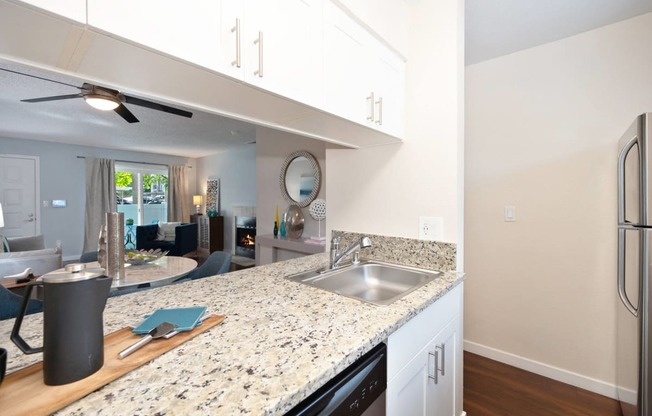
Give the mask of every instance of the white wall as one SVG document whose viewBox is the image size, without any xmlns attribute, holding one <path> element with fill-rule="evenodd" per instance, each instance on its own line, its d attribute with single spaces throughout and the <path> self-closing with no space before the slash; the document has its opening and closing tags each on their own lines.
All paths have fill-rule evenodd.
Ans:
<svg viewBox="0 0 652 416">
<path fill-rule="evenodd" d="M 88 156 L 117 159 L 138 162 L 158 163 L 166 165 L 173 164 L 185 164 L 192 167 L 194 159 L 144 153 L 121 151 L 82 146 L 0 137 L 0 154 L 7 154 L 38 156 L 40 160 L 40 200 L 67 199 L 67 208 L 44 208 L 39 205 L 41 221 L 41 231 L 48 247 L 55 247 L 57 239 L 62 241 L 64 259 L 70 260 L 80 257 L 83 241 L 85 190 L 85 160 L 76 156 Z M 195 176 L 195 169 L 188 169 L 190 191 L 194 192 Z"/>
<path fill-rule="evenodd" d="M 258 127 L 256 131 L 256 171 L 257 217 L 257 235 L 272 235 L 276 206 L 278 206 L 279 219 L 290 204 L 282 196 L 280 187 L 279 178 L 280 171 L 287 156 L 295 151 L 304 150 L 314 155 L 320 166 L 322 178 L 322 183 L 317 198 L 325 199 L 326 191 L 326 186 L 324 182 L 327 173 L 325 161 L 325 151 L 327 144 L 320 141 L 262 127 Z M 305 220 L 303 237 L 309 237 L 318 234 L 318 222 L 311 217 L 307 207 L 301 209 Z M 329 207 L 327 202 L 327 218 L 321 224 L 323 234 L 329 220 L 328 211 Z"/>
<path fill-rule="evenodd" d="M 443 241 L 458 243 L 461 252 L 461 232 L 457 230 L 461 221 L 462 168 L 461 159 L 463 124 L 463 2 L 455 0 L 429 1 L 410 1 L 409 20 L 403 23 L 409 26 L 409 47 L 406 72 L 406 139 L 404 143 L 360 150 L 327 150 L 327 184 L 328 228 L 411 238 L 417 238 L 420 215 L 444 217 Z"/>
<path fill-rule="evenodd" d="M 233 247 L 234 235 L 234 221 L 233 206 L 256 206 L 256 145 L 246 145 L 242 148 L 229 150 L 205 157 L 197 159 L 197 188 L 199 193 L 206 196 L 207 179 L 220 179 L 220 215 L 224 215 L 224 250 L 231 252 Z M 201 209 L 205 215 L 205 204 Z"/>
<path fill-rule="evenodd" d="M 371 2 L 364 0 L 334 0 L 346 9 L 361 23 L 375 32 L 377 36 L 385 42 L 397 52 L 405 57 L 408 53 L 410 40 L 409 29 L 408 25 L 404 24 L 409 18 L 409 9 L 408 2 L 404 0 L 378 0 Z"/>
<path fill-rule="evenodd" d="M 468 347 L 540 371 L 606 394 L 611 394 L 610 384 L 614 383 L 616 268 L 616 173 L 617 141 L 637 114 L 652 110 L 652 13 L 562 40 L 471 66 L 466 69 L 466 241 L 465 336 Z M 503 222 L 504 205 L 516 205 L 516 222 Z"/>
</svg>

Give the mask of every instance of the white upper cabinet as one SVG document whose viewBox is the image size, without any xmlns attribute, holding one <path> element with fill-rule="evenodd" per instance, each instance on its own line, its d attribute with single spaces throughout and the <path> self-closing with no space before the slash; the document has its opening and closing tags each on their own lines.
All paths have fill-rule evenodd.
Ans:
<svg viewBox="0 0 652 416">
<path fill-rule="evenodd" d="M 30 61 L 53 70 L 64 69 L 80 77 L 152 98 L 207 110 L 222 115 L 352 148 L 400 142 L 403 136 L 404 78 L 404 60 L 331 0 L 193 0 L 186 2 L 171 0 L 0 0 L 3 39 L 11 40 L 0 44 L 0 54 L 12 59 Z"/>
<path fill-rule="evenodd" d="M 322 104 L 323 69 L 323 0 L 251 0 L 245 2 L 243 46 L 246 64 L 244 80 L 248 83 L 314 107 L 321 108 Z"/>
<path fill-rule="evenodd" d="M 405 72 L 404 61 L 342 10 L 330 2 L 326 2 L 324 21 L 324 110 L 353 121 L 398 137 L 403 137 L 404 111 L 404 78 Z"/>
<path fill-rule="evenodd" d="M 167 0 L 88 0 L 88 24 L 101 30 L 210 69 L 219 70 L 223 64 L 220 49 L 222 32 L 220 29 L 222 2 L 210 0 L 195 0 L 189 8 L 190 3 Z"/>
<path fill-rule="evenodd" d="M 140 0 L 136 2 L 127 0 L 88 0 L 88 24 L 104 31 L 232 77 L 288 98 L 316 107 L 321 106 L 322 74 L 322 20 L 323 0 L 280 0 L 276 1 L 254 0 L 196 0 L 190 3 L 167 0 Z"/>
<path fill-rule="evenodd" d="M 23 3 L 31 5 L 65 17 L 81 23 L 86 23 L 86 0 L 20 0 L 15 3 Z"/>
</svg>

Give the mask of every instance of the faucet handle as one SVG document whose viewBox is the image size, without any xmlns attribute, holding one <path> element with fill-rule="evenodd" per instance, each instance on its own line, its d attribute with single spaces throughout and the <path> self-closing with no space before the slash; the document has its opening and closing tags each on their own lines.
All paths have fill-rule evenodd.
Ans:
<svg viewBox="0 0 652 416">
<path fill-rule="evenodd" d="M 345 231 L 341 231 L 339 232 L 333 232 L 331 242 L 334 243 L 339 243 L 339 242 L 341 238 L 342 237 L 350 233 Z"/>
</svg>

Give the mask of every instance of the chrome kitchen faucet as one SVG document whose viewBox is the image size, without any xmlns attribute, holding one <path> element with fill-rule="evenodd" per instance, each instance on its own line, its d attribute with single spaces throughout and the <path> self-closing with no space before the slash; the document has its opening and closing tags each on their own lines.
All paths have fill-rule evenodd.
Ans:
<svg viewBox="0 0 652 416">
<path fill-rule="evenodd" d="M 340 238 L 345 234 L 340 234 L 332 238 L 331 242 L 330 253 L 330 260 L 329 269 L 333 269 L 339 267 L 340 262 L 354 251 L 358 253 L 360 248 L 367 248 L 371 246 L 371 241 L 368 237 L 364 236 L 358 240 L 354 242 L 340 254 L 339 250 L 340 242 Z M 357 260 L 359 263 L 358 256 L 354 256 L 354 264 Z"/>
</svg>

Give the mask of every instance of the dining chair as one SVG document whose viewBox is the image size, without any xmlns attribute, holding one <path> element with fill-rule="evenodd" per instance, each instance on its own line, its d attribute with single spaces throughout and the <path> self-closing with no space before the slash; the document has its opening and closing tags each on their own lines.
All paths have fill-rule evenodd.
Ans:
<svg viewBox="0 0 652 416">
<path fill-rule="evenodd" d="M 93 251 L 91 252 L 87 252 L 82 254 L 79 261 L 81 263 L 86 263 L 98 261 L 98 253 L 97 251 Z"/>
<path fill-rule="evenodd" d="M 4 320 L 14 318 L 16 317 L 21 307 L 24 298 L 12 292 L 8 289 L 1 285 L 0 286 L 0 320 Z M 43 304 L 42 301 L 35 299 L 30 299 L 27 307 L 26 314 L 32 314 L 42 312 L 43 308 Z"/>
<path fill-rule="evenodd" d="M 175 281 L 175 283 L 191 280 L 195 280 L 214 275 L 223 274 L 229 271 L 232 255 L 223 251 L 216 251 L 211 254 L 202 265 L 198 267 L 187 275 Z"/>
</svg>

